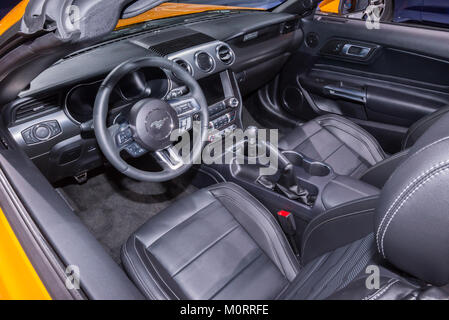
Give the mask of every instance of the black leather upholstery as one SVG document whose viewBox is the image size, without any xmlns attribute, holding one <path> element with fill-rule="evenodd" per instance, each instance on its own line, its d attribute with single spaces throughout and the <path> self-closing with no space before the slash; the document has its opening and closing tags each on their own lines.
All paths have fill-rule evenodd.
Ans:
<svg viewBox="0 0 449 320">
<path fill-rule="evenodd" d="M 213 186 L 181 200 L 150 220 L 129 239 L 123 248 L 122 257 L 124 266 L 131 278 L 149 299 L 373 299 L 387 298 L 408 299 L 440 298 L 445 296 L 442 291 L 428 287 L 425 283 L 411 282 L 386 269 L 382 274 L 381 285 L 377 290 L 368 290 L 365 286 L 367 265 L 381 266 L 386 263 L 377 251 L 373 225 L 375 207 L 379 207 L 378 196 L 358 200 L 332 209 L 313 220 L 307 228 L 302 239 L 301 266 L 294 255 L 276 221 L 266 209 L 245 191 L 236 185 L 227 183 Z M 443 268 L 426 267 L 434 271 Z M 402 260 L 401 252 L 395 254 Z M 392 240 L 387 239 L 389 246 Z"/>
<path fill-rule="evenodd" d="M 376 262 L 375 261 L 377 254 L 375 247 L 374 235 L 370 234 L 362 239 L 354 240 L 348 244 L 325 253 L 304 265 L 297 277 L 289 287 L 285 294 L 280 297 L 280 299 L 309 300 L 325 299 L 337 292 L 343 289 L 348 285 L 358 276 L 364 273 L 366 266 Z M 351 299 L 357 299 L 361 296 L 353 295 Z"/>
<path fill-rule="evenodd" d="M 393 174 L 383 189 L 381 201 L 377 209 L 376 220 L 376 238 L 379 251 L 382 255 L 399 268 L 417 277 L 435 285 L 446 285 L 449 281 L 449 235 L 448 231 L 449 219 L 448 203 L 449 195 L 449 132 L 448 128 L 449 120 L 449 113 L 446 114 L 416 142 L 408 157 Z M 423 146 L 422 141 L 431 142 Z"/>
<path fill-rule="evenodd" d="M 195 194 L 179 201 L 150 220 L 129 239 L 123 249 L 122 260 L 129 275 L 148 298 L 155 299 L 326 299 L 436 299 L 447 298 L 449 294 L 429 285 L 441 286 L 449 284 L 449 216 L 448 212 L 449 201 L 449 113 L 446 113 L 419 138 L 387 182 L 380 195 L 368 197 L 335 207 L 312 220 L 304 232 L 301 243 L 301 256 L 298 262 L 274 217 L 262 205 L 243 189 L 233 184 L 219 184 L 199 191 Z M 368 265 L 380 269 L 379 287 L 371 289 L 366 286 Z M 393 269 L 391 263 L 402 271 Z"/>
<path fill-rule="evenodd" d="M 276 220 L 260 203 L 239 186 L 232 184 L 219 184 L 200 191 L 179 201 L 150 220 L 129 239 L 123 248 L 122 259 L 125 268 L 132 279 L 149 299 L 266 299 L 287 298 L 304 299 L 325 298 L 351 281 L 365 266 L 375 253 L 374 236 L 368 234 L 372 231 L 372 217 L 367 220 L 371 228 L 366 232 L 362 230 L 354 235 L 320 251 L 318 256 L 301 268 Z M 310 235 L 306 245 L 307 251 L 313 250 L 318 239 Z M 364 204 L 373 211 L 373 199 Z M 355 241 L 368 235 L 370 237 L 359 243 Z M 335 215 L 329 215 L 335 220 Z"/>
<path fill-rule="evenodd" d="M 363 174 L 360 178 L 360 180 L 367 183 L 380 189 L 384 186 L 388 179 L 396 169 L 408 155 L 410 149 L 406 149 L 393 155 L 386 159 L 378 163 L 367 170 Z"/>
<path fill-rule="evenodd" d="M 383 268 L 380 268 L 380 275 L 379 288 L 368 289 L 366 282 L 366 276 L 362 276 L 353 281 L 342 290 L 336 292 L 327 299 L 332 300 L 345 300 L 354 299 L 354 297 L 358 297 L 362 300 L 446 300 L 449 298 L 449 294 L 439 288 L 422 286 L 411 282 L 397 275 L 387 271 Z"/>
<path fill-rule="evenodd" d="M 404 150 L 413 146 L 416 141 L 436 122 L 444 115 L 449 112 L 449 107 L 444 107 L 424 117 L 411 126 L 408 131 L 403 141 L 402 146 Z"/>
<path fill-rule="evenodd" d="M 333 179 L 326 185 L 321 193 L 321 198 L 325 209 L 329 209 L 351 201 L 367 197 L 378 195 L 380 192 L 380 190 L 370 184 L 365 183 L 359 180 L 355 179 L 345 176 L 338 176 Z"/>
<path fill-rule="evenodd" d="M 340 116 L 332 114 L 321 116 L 298 127 L 280 140 L 279 147 L 284 150 L 294 150 L 303 154 L 312 159 L 322 161 L 332 167 L 337 174 L 358 178 L 381 189 L 388 178 L 406 156 L 410 147 L 433 125 L 442 117 L 449 112 L 449 107 L 445 107 L 421 119 L 410 127 L 402 143 L 403 151 L 391 157 L 387 157 L 374 137 L 351 121 Z"/>
<path fill-rule="evenodd" d="M 385 159 L 386 155 L 376 140 L 367 132 L 352 122 L 338 115 L 325 115 L 308 122 L 297 128 L 291 133 L 280 140 L 279 147 L 284 150 L 293 150 L 301 153 L 312 159 L 324 162 L 332 167 L 336 174 L 350 176 L 358 178 L 370 167 Z"/>
<path fill-rule="evenodd" d="M 153 299 L 273 299 L 283 292 L 299 272 L 299 264 L 277 222 L 266 209 L 243 189 L 233 184 L 222 184 L 205 189 L 181 200 L 149 221 L 129 239 L 123 249 L 123 262 L 130 275 L 147 297 Z"/>
<path fill-rule="evenodd" d="M 354 241 L 367 236 L 373 233 L 373 223 L 375 208 L 379 197 L 375 196 L 361 199 L 333 208 L 320 215 L 311 221 L 308 225 L 302 236 L 301 247 L 301 262 L 304 265 L 324 254 L 331 251 L 349 244 Z"/>
</svg>

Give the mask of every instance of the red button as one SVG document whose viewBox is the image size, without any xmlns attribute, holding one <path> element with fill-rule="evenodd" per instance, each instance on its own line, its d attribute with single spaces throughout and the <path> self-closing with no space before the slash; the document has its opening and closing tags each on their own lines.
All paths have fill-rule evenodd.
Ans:
<svg viewBox="0 0 449 320">
<path fill-rule="evenodd" d="M 284 210 L 282 210 L 278 212 L 278 215 L 283 217 L 287 217 L 292 213 Z"/>
</svg>

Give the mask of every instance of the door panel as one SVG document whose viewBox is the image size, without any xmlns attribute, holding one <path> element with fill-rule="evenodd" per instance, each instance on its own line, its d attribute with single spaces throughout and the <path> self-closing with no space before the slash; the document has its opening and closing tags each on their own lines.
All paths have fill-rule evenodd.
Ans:
<svg viewBox="0 0 449 320">
<path fill-rule="evenodd" d="M 449 104 L 449 32 L 433 29 L 426 29 L 395 24 L 382 24 L 379 30 L 367 28 L 364 21 L 332 17 L 317 16 L 303 21 L 306 42 L 293 56 L 281 75 L 280 87 L 283 106 L 290 112 L 305 120 L 309 119 L 321 114 L 336 113 L 353 119 L 376 136 L 388 152 L 396 152 L 400 147 L 400 141 L 409 126 L 421 118 Z M 284 95 L 293 92 L 292 87 L 301 92 L 303 103 L 295 103 L 291 96 L 288 100 Z"/>
</svg>

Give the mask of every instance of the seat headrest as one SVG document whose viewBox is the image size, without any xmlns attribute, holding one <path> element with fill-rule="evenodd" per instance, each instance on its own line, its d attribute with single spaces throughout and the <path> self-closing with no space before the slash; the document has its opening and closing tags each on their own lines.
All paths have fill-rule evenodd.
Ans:
<svg viewBox="0 0 449 320">
<path fill-rule="evenodd" d="M 445 138 L 440 136 L 437 140 L 425 146 L 418 148 L 412 148 L 410 155 L 391 176 L 382 191 L 375 218 L 375 232 L 379 252 L 398 268 L 418 278 L 434 285 L 441 286 L 449 283 L 449 137 Z"/>
</svg>

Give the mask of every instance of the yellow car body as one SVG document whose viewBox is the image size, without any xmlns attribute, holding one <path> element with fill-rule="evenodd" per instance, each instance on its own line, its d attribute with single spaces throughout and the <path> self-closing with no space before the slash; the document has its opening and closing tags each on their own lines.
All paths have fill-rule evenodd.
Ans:
<svg viewBox="0 0 449 320">
<path fill-rule="evenodd" d="M 333 13 L 337 14 L 341 11 L 339 10 L 340 6 L 340 0 L 323 0 L 319 5 L 319 7 L 320 11 L 328 13 Z"/>
</svg>

